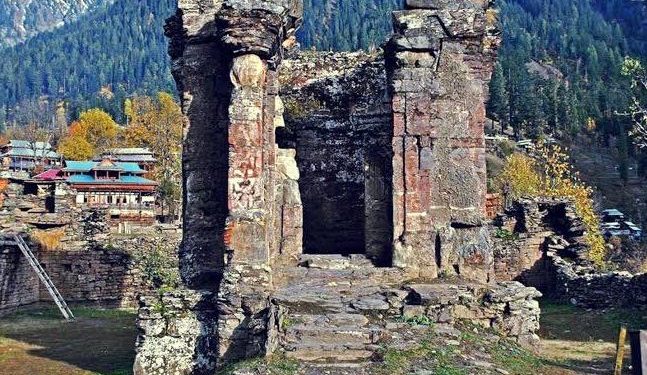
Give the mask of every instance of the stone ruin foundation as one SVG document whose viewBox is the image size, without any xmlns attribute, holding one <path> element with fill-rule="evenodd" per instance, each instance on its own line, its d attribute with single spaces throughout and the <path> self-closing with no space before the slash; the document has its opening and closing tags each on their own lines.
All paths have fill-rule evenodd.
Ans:
<svg viewBox="0 0 647 375">
<path fill-rule="evenodd" d="M 495 283 L 493 250 L 485 223 L 486 179 L 484 130 L 486 90 L 496 56 L 497 30 L 488 22 L 489 2 L 481 0 L 407 0 L 405 10 L 394 12 L 394 32 L 382 55 L 295 53 L 295 32 L 301 22 L 303 8 L 301 0 L 183 0 L 167 25 L 173 69 L 186 119 L 183 162 L 184 182 L 184 239 L 179 253 L 184 289 L 141 300 L 135 374 L 209 374 L 228 363 L 278 353 L 307 362 L 355 362 L 369 359 L 389 336 L 388 321 L 403 316 L 427 316 L 440 323 L 468 319 L 530 345 L 537 342 L 539 292 L 515 282 Z"/>
</svg>

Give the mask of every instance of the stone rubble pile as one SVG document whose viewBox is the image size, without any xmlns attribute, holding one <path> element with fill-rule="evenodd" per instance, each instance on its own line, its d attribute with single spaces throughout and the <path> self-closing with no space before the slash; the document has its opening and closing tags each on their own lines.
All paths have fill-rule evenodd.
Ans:
<svg viewBox="0 0 647 375">
<path fill-rule="evenodd" d="M 606 272 L 595 268 L 587 258 L 588 247 L 584 235 L 585 230 L 582 220 L 577 215 L 571 202 L 561 199 L 523 199 L 516 203 L 507 218 L 502 218 L 499 227 L 507 230 L 514 237 L 496 240 L 495 267 L 498 280 L 518 280 L 529 286 L 533 286 L 550 296 L 582 307 L 593 308 L 624 307 L 636 306 L 643 307 L 647 305 L 647 274 L 634 275 L 627 272 Z"/>
</svg>

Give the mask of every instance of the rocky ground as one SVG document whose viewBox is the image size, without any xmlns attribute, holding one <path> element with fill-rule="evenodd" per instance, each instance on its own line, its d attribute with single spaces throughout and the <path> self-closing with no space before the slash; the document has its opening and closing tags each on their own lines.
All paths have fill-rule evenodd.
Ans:
<svg viewBox="0 0 647 375">
<path fill-rule="evenodd" d="M 220 375 L 259 375 L 263 374 L 282 375 L 391 375 L 460 375 L 515 374 L 519 375 L 534 374 L 544 374 L 548 375 L 585 373 L 570 370 L 560 363 L 548 361 L 491 332 L 475 326 L 465 325 L 456 328 L 446 325 L 434 325 L 424 321 L 400 322 L 401 326 L 397 337 L 385 344 L 371 362 L 355 366 L 349 365 L 344 366 L 328 365 L 304 366 L 295 361 L 280 357 L 271 358 L 267 361 L 247 361 L 223 370 Z"/>
<path fill-rule="evenodd" d="M 617 330 L 620 324 L 626 324 L 631 328 L 647 328 L 647 311 L 621 309 L 605 310 L 588 310 L 542 301 L 541 352 L 534 354 L 482 328 L 463 324 L 455 327 L 434 324 L 421 318 L 395 321 L 391 324 L 398 327 L 396 335 L 388 342 L 382 343 L 377 355 L 367 364 L 343 367 L 324 365 L 304 367 L 297 361 L 278 356 L 265 361 L 255 360 L 239 363 L 221 371 L 220 375 L 325 375 L 395 375 L 400 374 L 433 375 L 501 374 L 522 375 L 533 374 L 556 375 L 609 374 L 612 368 Z M 131 374 L 135 333 L 133 313 L 121 310 L 97 310 L 74 307 L 78 320 L 74 323 L 63 322 L 54 308 L 32 310 L 0 320 L 0 373 L 22 375 L 32 374 L 111 375 Z"/>
</svg>

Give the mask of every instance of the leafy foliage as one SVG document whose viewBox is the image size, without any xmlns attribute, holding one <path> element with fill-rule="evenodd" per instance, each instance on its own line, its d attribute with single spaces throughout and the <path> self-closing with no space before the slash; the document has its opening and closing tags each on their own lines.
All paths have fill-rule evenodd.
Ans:
<svg viewBox="0 0 647 375">
<path fill-rule="evenodd" d="M 606 256 L 605 242 L 600 230 L 600 221 L 595 209 L 592 196 L 593 190 L 581 181 L 573 170 L 568 156 L 559 145 L 548 145 L 540 142 L 533 157 L 518 153 L 514 154 L 508 158 L 504 170 L 499 178 L 501 188 L 507 184 L 509 188 L 511 196 L 515 198 L 524 197 L 549 197 L 566 198 L 572 201 L 578 214 L 582 219 L 586 229 L 585 237 L 589 246 L 589 259 L 598 266 L 603 266 Z"/>
<path fill-rule="evenodd" d="M 647 148 L 647 70 L 638 60 L 630 58 L 626 58 L 622 67 L 622 74 L 631 78 L 631 86 L 635 91 L 635 95 L 632 102 L 629 107 L 629 115 L 635 124 L 631 133 L 636 143 L 639 148 Z"/>
<path fill-rule="evenodd" d="M 116 145 L 117 137 L 120 130 L 118 125 L 109 114 L 100 109 L 95 108 L 82 113 L 78 121 L 74 122 L 69 128 L 67 136 L 62 139 L 58 149 L 59 153 L 69 160 L 86 160 L 92 158 L 95 154 L 100 153 Z"/>
<path fill-rule="evenodd" d="M 183 132 L 183 117 L 179 106 L 170 94 L 161 92 L 155 98 L 144 96 L 138 96 L 125 102 L 125 111 L 129 122 L 124 132 L 123 145 L 129 147 L 143 147 L 148 148 L 154 153 L 157 160 L 154 177 L 160 183 L 158 190 L 163 206 L 172 217 L 176 214 L 181 198 L 181 159 L 180 150 Z"/>
<path fill-rule="evenodd" d="M 157 242 L 149 249 L 137 251 L 134 256 L 147 281 L 160 290 L 167 290 L 176 288 L 179 284 L 180 280 L 179 272 L 177 266 L 177 256 L 172 247 L 165 243 Z"/>
<path fill-rule="evenodd" d="M 7 121 L 13 120 L 12 108 L 26 100 L 46 95 L 50 101 L 65 100 L 69 102 L 73 117 L 85 109 L 93 107 L 102 107 L 119 120 L 124 99 L 134 92 L 151 93 L 163 90 L 169 91 L 173 87 L 167 54 L 167 43 L 163 33 L 164 20 L 173 13 L 176 5 L 176 0 L 116 0 L 112 4 L 90 13 L 52 32 L 42 33 L 20 45 L 3 50 L 0 59 L 0 109 L 4 106 Z"/>
<path fill-rule="evenodd" d="M 593 192 L 591 188 L 581 181 L 572 168 L 568 156 L 560 146 L 540 144 L 537 150 L 538 161 L 542 168 L 542 191 L 545 195 L 553 197 L 565 197 L 570 199 L 574 204 L 577 214 L 581 218 L 586 229 L 585 237 L 589 246 L 589 259 L 598 266 L 603 266 L 606 256 L 605 242 L 600 230 L 600 220 L 595 210 L 594 203 L 592 197 Z"/>
<path fill-rule="evenodd" d="M 500 190 L 507 194 L 509 192 L 511 198 L 520 198 L 526 196 L 535 196 L 539 194 L 541 184 L 541 180 L 537 171 L 538 167 L 537 162 L 532 158 L 524 154 L 518 153 L 514 153 L 507 158 L 503 171 L 497 178 L 497 184 Z"/>
</svg>

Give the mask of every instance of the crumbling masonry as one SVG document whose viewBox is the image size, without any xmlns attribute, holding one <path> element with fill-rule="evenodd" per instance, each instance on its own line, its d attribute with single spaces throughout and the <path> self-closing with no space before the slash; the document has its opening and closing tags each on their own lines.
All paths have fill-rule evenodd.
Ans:
<svg viewBox="0 0 647 375">
<path fill-rule="evenodd" d="M 310 53 L 285 62 L 283 58 L 292 51 L 303 10 L 301 0 L 180 0 L 178 12 L 167 24 L 173 68 L 186 118 L 184 153 L 184 239 L 179 258 L 185 289 L 141 301 L 136 374 L 205 374 L 224 364 L 278 352 L 309 362 L 339 362 L 369 360 L 381 341 L 388 339 L 387 321 L 403 315 L 426 315 L 442 323 L 467 318 L 528 343 L 536 342 L 538 307 L 534 299 L 539 293 L 518 283 L 495 284 L 492 249 L 484 223 L 486 186 L 484 128 L 486 87 L 491 73 L 498 41 L 487 1 L 408 0 L 406 10 L 394 12 L 394 34 L 381 57 L 360 58 Z M 329 69 L 336 59 L 357 65 L 336 71 Z"/>
</svg>

